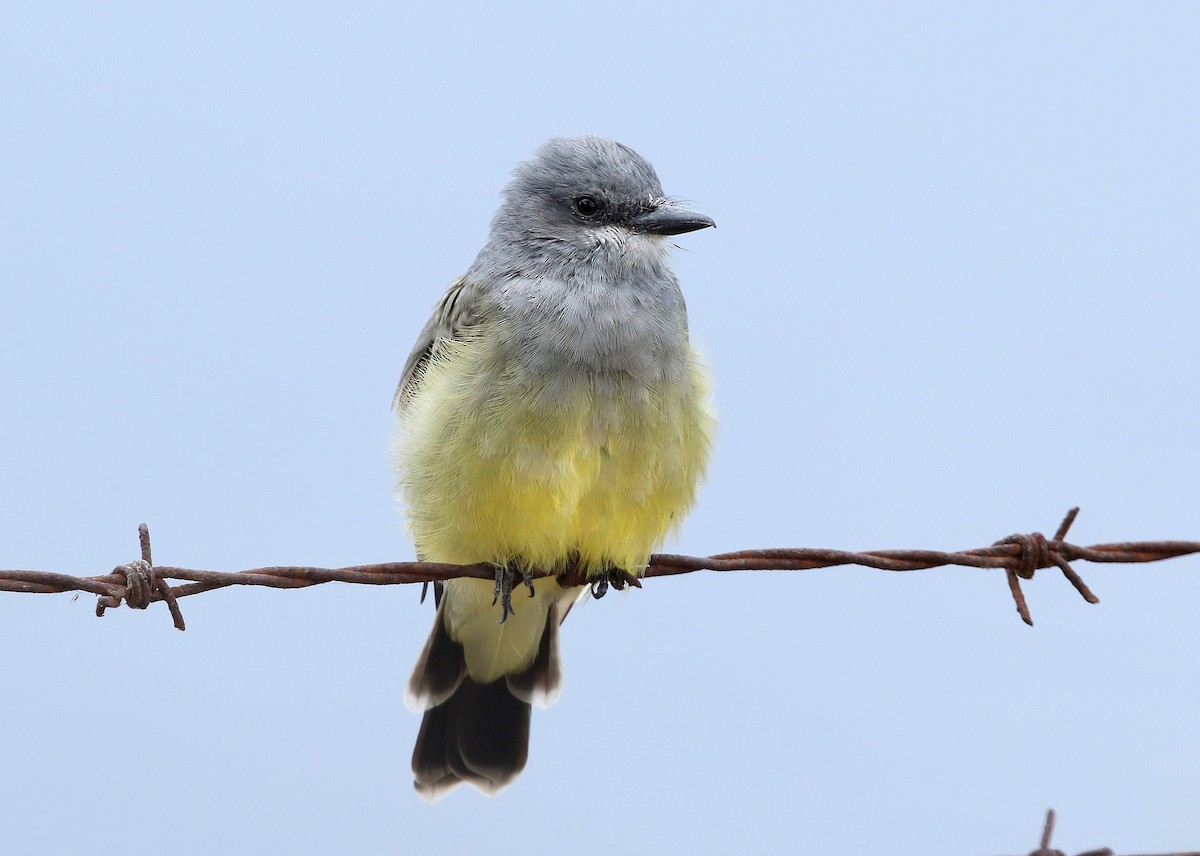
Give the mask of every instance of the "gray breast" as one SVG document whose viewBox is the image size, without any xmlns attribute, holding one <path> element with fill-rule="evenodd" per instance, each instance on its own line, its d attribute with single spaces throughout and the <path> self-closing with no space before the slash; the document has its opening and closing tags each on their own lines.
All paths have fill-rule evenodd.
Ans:
<svg viewBox="0 0 1200 856">
<path fill-rule="evenodd" d="M 558 372 L 623 373 L 648 383 L 661 379 L 682 376 L 686 366 L 687 348 L 686 313 L 683 299 L 673 277 L 651 282 L 613 284 L 579 277 L 570 281 L 518 279 L 504 285 L 495 294 L 502 348 L 508 358 L 518 360 L 527 371 L 539 376 Z"/>
</svg>

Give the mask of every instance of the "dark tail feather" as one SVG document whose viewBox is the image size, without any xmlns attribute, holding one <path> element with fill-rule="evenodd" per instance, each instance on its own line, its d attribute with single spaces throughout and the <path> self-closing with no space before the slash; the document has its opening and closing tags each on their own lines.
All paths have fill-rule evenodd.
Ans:
<svg viewBox="0 0 1200 856">
<path fill-rule="evenodd" d="M 466 675 L 466 665 L 462 646 L 452 640 L 446 630 L 443 618 L 443 608 L 439 605 L 433 628 L 415 666 L 406 690 L 405 704 L 416 713 L 441 704 L 452 695 Z"/>
<path fill-rule="evenodd" d="M 570 598 L 555 586 L 539 595 L 555 599 L 548 605 L 538 647 L 532 662 L 520 673 L 507 675 L 484 685 L 468 676 L 463 645 L 451 639 L 445 625 L 446 598 L 442 599 L 431 635 L 417 662 L 407 688 L 406 705 L 424 713 L 412 759 L 415 789 L 422 798 L 432 803 L 464 780 L 488 795 L 498 792 L 523 770 L 527 757 L 532 703 L 544 708 L 553 702 L 561 691 L 562 673 L 558 642 L 558 627 L 570 606 Z M 498 624 L 496 645 L 503 642 Z"/>
<path fill-rule="evenodd" d="M 460 782 L 466 781 L 487 794 L 494 794 L 510 782 L 524 769 L 528 751 L 531 705 L 513 695 L 503 678 L 489 684 L 480 684 L 465 677 L 456 690 L 444 703 L 425 712 L 412 758 L 415 788 L 423 799 L 433 803 Z"/>
</svg>

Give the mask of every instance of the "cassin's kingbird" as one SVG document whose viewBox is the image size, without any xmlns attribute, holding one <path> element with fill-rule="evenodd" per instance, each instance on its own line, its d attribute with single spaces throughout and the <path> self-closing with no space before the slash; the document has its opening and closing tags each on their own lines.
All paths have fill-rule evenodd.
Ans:
<svg viewBox="0 0 1200 856">
<path fill-rule="evenodd" d="M 463 780 L 490 795 L 504 787 L 523 769 L 527 757 L 531 704 L 549 706 L 562 688 L 557 628 L 587 578 L 597 595 L 640 574 L 652 553 L 688 511 L 707 463 L 715 424 L 705 369 L 689 342 L 685 301 L 667 262 L 672 236 L 715 225 L 713 220 L 666 198 L 651 164 L 626 146 L 592 135 L 551 140 L 515 171 L 492 222 L 488 241 L 464 276 L 452 283 L 422 331 L 408 360 L 394 401 L 401 422 L 394 457 L 418 557 L 431 562 L 495 564 L 496 583 L 463 577 L 440 586 L 435 624 L 407 687 L 406 704 L 424 714 L 412 761 L 416 790 L 431 802 Z M 526 583 L 530 598 L 512 592 L 514 578 Z M 563 574 L 573 574 L 576 585 L 559 584 Z"/>
</svg>

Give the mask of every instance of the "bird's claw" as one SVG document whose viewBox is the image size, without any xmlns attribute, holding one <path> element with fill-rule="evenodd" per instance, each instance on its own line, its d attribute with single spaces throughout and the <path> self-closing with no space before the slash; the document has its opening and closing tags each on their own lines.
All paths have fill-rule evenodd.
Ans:
<svg viewBox="0 0 1200 856">
<path fill-rule="evenodd" d="M 641 588 L 640 581 L 633 575 L 623 570 L 613 568 L 607 569 L 591 582 L 591 596 L 596 599 L 604 597 L 610 586 L 618 591 L 623 591 L 627 585 L 637 588 Z"/>
<path fill-rule="evenodd" d="M 534 581 L 526 569 L 518 568 L 515 574 L 512 565 L 496 565 L 494 594 L 492 604 L 500 602 L 502 613 L 498 623 L 503 624 L 509 615 L 515 614 L 512 604 L 512 592 L 515 576 L 519 573 L 522 582 L 529 590 L 530 598 L 535 596 Z"/>
</svg>

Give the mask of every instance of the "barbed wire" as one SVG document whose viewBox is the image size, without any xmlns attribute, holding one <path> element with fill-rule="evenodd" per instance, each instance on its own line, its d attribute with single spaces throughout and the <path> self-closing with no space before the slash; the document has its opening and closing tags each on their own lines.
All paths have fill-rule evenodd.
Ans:
<svg viewBox="0 0 1200 856">
<path fill-rule="evenodd" d="M 1050 840 L 1052 836 L 1056 815 L 1054 809 L 1048 809 L 1039 848 L 1030 852 L 1027 856 L 1067 856 L 1063 851 L 1050 848 Z M 1075 856 L 1117 856 L 1112 849 L 1105 847 L 1080 852 Z M 1200 851 L 1187 851 L 1164 854 L 1138 854 L 1138 856 L 1200 856 Z"/>
<path fill-rule="evenodd" d="M 641 579 L 661 577 L 701 571 L 804 570 L 853 564 L 896 573 L 950 566 L 1003 569 L 1019 615 L 1030 626 L 1033 622 L 1020 583 L 1042 568 L 1057 567 L 1088 604 L 1100 602 L 1069 563 L 1075 560 L 1102 563 L 1146 563 L 1200 552 L 1200 541 L 1128 542 L 1078 546 L 1063 540 L 1080 509 L 1070 509 L 1052 539 L 1038 532 L 1008 536 L 988 547 L 956 552 L 913 549 L 897 549 L 856 552 L 818 548 L 790 548 L 745 550 L 702 557 L 668 554 L 653 554 Z M 147 609 L 151 603 L 165 601 L 177 630 L 186 629 L 178 599 L 236 584 L 279 588 L 300 588 L 332 582 L 379 585 L 438 582 L 461 577 L 495 580 L 496 568 L 489 564 L 460 565 L 428 562 L 393 562 L 333 568 L 278 566 L 231 572 L 191 569 L 153 564 L 148 526 L 138 526 L 141 557 L 104 575 L 80 577 L 62 573 L 32 570 L 0 570 L 0 591 L 39 593 L 89 592 L 98 595 L 96 616 L 123 603 L 134 609 Z M 583 585 L 589 582 L 578 566 L 569 564 L 556 574 L 563 585 Z M 638 579 L 618 571 L 618 587 L 625 584 L 641 587 Z M 179 585 L 169 585 L 167 580 L 185 581 Z"/>
</svg>

